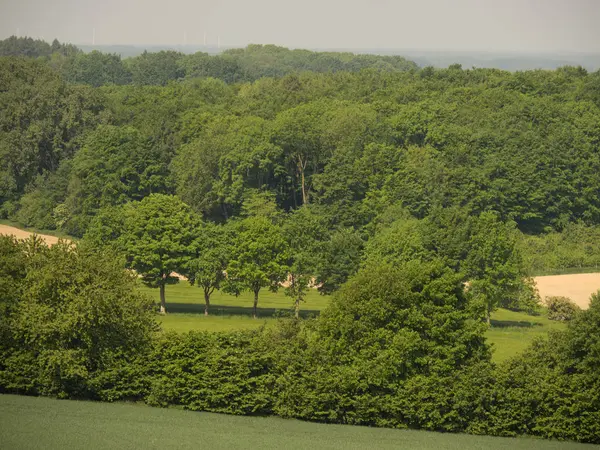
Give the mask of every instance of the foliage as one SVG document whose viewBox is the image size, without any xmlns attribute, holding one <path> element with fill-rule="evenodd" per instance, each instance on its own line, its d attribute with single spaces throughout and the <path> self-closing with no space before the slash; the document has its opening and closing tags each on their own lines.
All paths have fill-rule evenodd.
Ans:
<svg viewBox="0 0 600 450">
<path fill-rule="evenodd" d="M 72 44 L 62 44 L 56 39 L 50 44 L 40 39 L 34 39 L 30 37 L 18 37 L 14 35 L 0 41 L 0 56 L 18 56 L 34 58 L 48 58 L 53 54 L 58 54 L 64 56 L 73 56 L 79 54 L 80 50 Z"/>
<path fill-rule="evenodd" d="M 510 361 L 498 371 L 495 382 L 498 386 L 493 391 L 495 401 L 488 416 L 484 418 L 484 432 L 505 435 L 533 434 L 550 438 L 596 443 L 600 443 L 600 401 L 597 394 L 600 381 L 597 370 L 590 369 L 599 363 L 598 350 L 600 339 L 600 298 L 597 293 L 592 295 L 589 309 L 580 313 L 569 323 L 567 331 L 551 333 L 547 340 L 539 340 L 524 354 Z"/>
<path fill-rule="evenodd" d="M 103 98 L 90 88 L 69 87 L 53 71 L 41 62 L 19 58 L 0 58 L 0 106 L 3 113 L 0 117 L 0 201 L 15 199 L 24 193 L 27 187 L 40 175 L 56 171 L 63 160 L 73 156 L 81 144 L 81 135 L 101 121 L 101 114 L 105 107 Z"/>
<path fill-rule="evenodd" d="M 153 384 L 146 401 L 152 405 L 180 405 L 192 410 L 199 410 L 233 414 L 264 414 L 270 412 L 272 399 L 271 392 L 274 375 L 270 369 L 272 365 L 272 356 L 259 334 L 252 332 L 235 332 L 226 334 L 207 333 L 169 334 L 159 341 L 150 361 Z"/>
<path fill-rule="evenodd" d="M 516 296 L 523 285 L 523 278 L 525 274 L 516 243 L 516 237 L 513 224 L 502 224 L 493 213 L 483 213 L 472 226 L 470 239 L 466 242 L 469 247 L 466 259 L 461 267 L 465 272 L 473 295 L 484 303 L 489 325 L 491 312 L 508 299 Z"/>
<path fill-rule="evenodd" d="M 119 55 L 115 54 L 106 54 L 95 50 L 89 53 L 79 53 L 70 60 L 63 70 L 65 79 L 71 83 L 80 84 L 87 84 L 95 87 L 114 84 L 121 85 L 131 83 L 131 75 L 125 67 Z"/>
<path fill-rule="evenodd" d="M 93 380 L 96 375 L 147 348 L 157 327 L 149 299 L 137 291 L 134 277 L 122 270 L 122 265 L 111 253 L 74 245 L 61 241 L 49 249 L 40 241 L 33 238 L 26 242 L 3 241 L 2 260 L 8 262 L 16 257 L 20 262 L 11 271 L 21 273 L 13 278 L 12 301 L 17 303 L 8 309 L 7 322 L 10 328 L 8 335 L 10 345 L 2 347 L 3 356 L 0 365 L 0 386 L 3 391 L 64 397 L 95 397 Z"/>
<path fill-rule="evenodd" d="M 131 77 L 134 84 L 141 85 L 158 85 L 165 86 L 170 80 L 175 80 L 183 76 L 183 74 L 179 66 L 179 61 L 183 56 L 182 54 L 174 51 L 163 51 L 156 53 L 149 53 L 145 51 L 143 54 L 138 57 L 127 60 L 127 65 L 131 73 Z"/>
<path fill-rule="evenodd" d="M 587 226 L 581 223 L 574 223 L 566 226 L 562 232 L 552 232 L 539 235 L 523 235 L 520 241 L 521 251 L 532 274 L 541 275 L 556 273 L 570 269 L 581 271 L 594 270 L 600 266 L 600 229 L 596 226 Z"/>
<path fill-rule="evenodd" d="M 196 240 L 192 245 L 193 252 L 190 256 L 189 260 L 186 264 L 182 265 L 181 274 L 187 277 L 191 285 L 196 284 L 198 288 L 202 288 L 204 296 L 205 306 L 205 315 L 209 316 L 210 298 L 216 288 L 218 290 L 226 279 L 226 270 L 228 266 L 231 251 L 231 242 L 233 238 L 231 231 L 224 226 L 219 226 L 209 223 L 207 223 L 198 228 Z"/>
<path fill-rule="evenodd" d="M 226 288 L 233 292 L 241 290 L 251 290 L 254 294 L 253 316 L 257 318 L 257 308 L 259 292 L 263 287 L 275 291 L 279 288 L 279 284 L 284 280 L 288 270 L 286 256 L 288 249 L 280 227 L 272 222 L 269 218 L 260 215 L 247 217 L 239 223 L 236 236 L 233 243 L 231 258 L 227 272 L 228 284 Z"/>
<path fill-rule="evenodd" d="M 548 311 L 548 317 L 550 320 L 565 321 L 571 321 L 582 309 L 570 299 L 566 297 L 556 296 L 551 296 L 544 299 L 544 303 Z"/>
<path fill-rule="evenodd" d="M 188 207 L 176 197 L 160 194 L 153 194 L 123 210 L 125 214 L 124 227 L 125 231 L 122 236 L 123 247 L 127 258 L 127 266 L 141 275 L 143 282 L 148 286 L 161 288 L 161 300 L 160 309 L 162 313 L 166 313 L 165 286 L 179 282 L 175 272 L 187 266 L 192 256 L 191 251 L 198 220 L 191 212 Z"/>
<path fill-rule="evenodd" d="M 167 164 L 163 157 L 137 130 L 128 127 L 100 126 L 94 132 L 90 133 L 83 147 L 73 159 L 65 204 L 70 215 L 64 228 L 68 229 L 73 235 L 82 235 L 87 228 L 89 220 L 99 209 L 122 204 L 134 200 L 138 201 L 153 193 L 165 193 L 169 191 Z"/>
<path fill-rule="evenodd" d="M 345 228 L 341 228 L 334 231 L 320 244 L 320 248 L 316 255 L 316 282 L 321 293 L 330 294 L 340 288 L 359 268 L 364 242 L 359 233 L 351 229 Z"/>
<path fill-rule="evenodd" d="M 285 294 L 293 300 L 296 319 L 299 317 L 301 303 L 305 301 L 306 296 L 314 281 L 318 263 L 319 248 L 326 233 L 326 228 L 319 217 L 307 205 L 288 216 L 283 226 L 283 230 L 289 251 L 287 264 L 288 272 L 287 286 L 285 288 Z"/>
<path fill-rule="evenodd" d="M 461 429 L 469 419 L 456 413 L 461 402 L 448 397 L 460 395 L 457 391 L 473 364 L 488 361 L 489 353 L 483 337 L 485 326 L 474 317 L 458 277 L 438 262 L 424 263 L 414 261 L 395 267 L 384 264 L 365 267 L 339 291 L 312 330 L 301 331 L 292 342 L 297 342 L 283 357 L 283 373 L 278 385 L 281 390 L 274 410 L 280 415 L 328 422 L 397 427 L 415 427 L 448 431 Z"/>
</svg>

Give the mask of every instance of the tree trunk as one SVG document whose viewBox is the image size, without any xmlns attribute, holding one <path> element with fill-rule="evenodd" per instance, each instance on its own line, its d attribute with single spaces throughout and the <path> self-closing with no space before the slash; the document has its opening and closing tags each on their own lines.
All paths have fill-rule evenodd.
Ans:
<svg viewBox="0 0 600 450">
<path fill-rule="evenodd" d="M 300 298 L 296 298 L 295 303 L 295 318 L 298 319 L 299 319 L 300 303 Z"/>
<path fill-rule="evenodd" d="M 487 323 L 488 327 L 491 327 L 491 311 L 489 307 L 487 307 L 486 310 L 487 310 L 486 312 L 487 314 L 486 315 Z"/>
<path fill-rule="evenodd" d="M 302 194 L 303 201 L 303 205 L 307 205 L 308 204 L 307 193 L 306 195 L 305 184 L 305 177 L 304 170 L 302 170 L 301 175 Z"/>
<path fill-rule="evenodd" d="M 256 319 L 257 317 L 257 308 L 258 300 L 259 290 L 254 290 L 254 295 L 253 314 L 253 318 Z"/>
<path fill-rule="evenodd" d="M 209 315 L 210 298 L 210 294 L 205 288 L 204 292 L 205 306 L 204 315 L 207 316 Z"/>
<path fill-rule="evenodd" d="M 298 157 L 298 168 L 300 172 L 301 180 L 301 185 L 302 195 L 303 205 L 307 205 L 308 203 L 308 196 L 306 191 L 305 180 L 305 176 L 306 160 L 304 163 L 301 158 L 302 157 Z"/>
<path fill-rule="evenodd" d="M 165 289 L 165 285 L 164 283 L 160 285 L 160 313 L 162 314 L 166 314 L 166 308 Z"/>
</svg>

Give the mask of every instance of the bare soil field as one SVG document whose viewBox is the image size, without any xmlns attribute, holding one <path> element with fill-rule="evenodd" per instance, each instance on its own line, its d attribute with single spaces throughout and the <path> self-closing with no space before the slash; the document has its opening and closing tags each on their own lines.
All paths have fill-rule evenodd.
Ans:
<svg viewBox="0 0 600 450">
<path fill-rule="evenodd" d="M 10 226 L 0 224 L 0 234 L 10 235 L 14 235 L 18 239 L 27 239 L 30 235 L 35 233 L 24 230 Z M 59 239 L 58 237 L 48 235 L 38 234 L 39 237 L 45 240 L 48 245 L 53 245 L 57 243 Z"/>
<path fill-rule="evenodd" d="M 600 273 L 588 273 L 584 274 L 573 274 L 563 275 L 543 276 L 535 277 L 534 279 L 538 288 L 542 300 L 547 296 L 564 296 L 569 298 L 582 308 L 587 309 L 589 305 L 589 301 L 590 295 L 600 289 Z"/>
</svg>

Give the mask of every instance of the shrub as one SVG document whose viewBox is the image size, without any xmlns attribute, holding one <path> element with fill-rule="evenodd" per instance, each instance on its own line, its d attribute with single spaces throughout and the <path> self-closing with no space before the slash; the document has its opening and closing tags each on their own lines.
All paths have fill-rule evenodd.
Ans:
<svg viewBox="0 0 600 450">
<path fill-rule="evenodd" d="M 281 416 L 326 422 L 395 427 L 411 427 L 450 431 L 464 430 L 470 419 L 460 413 L 473 401 L 473 392 L 458 386 L 469 386 L 470 368 L 478 364 L 489 366 L 489 351 L 484 338 L 485 327 L 481 312 L 476 313 L 469 298 L 465 296 L 460 277 L 438 261 L 427 263 L 412 261 L 396 266 L 385 264 L 367 266 L 345 285 L 312 328 L 301 330 L 290 343 L 289 353 L 281 356 L 275 410 Z"/>
<path fill-rule="evenodd" d="M 21 245 L 20 249 L 26 258 L 26 274 L 16 292 L 20 295 L 17 304 L 12 306 L 7 320 L 10 331 L 10 345 L 4 349 L 0 366 L 0 385 L 5 391 L 57 396 L 96 398 L 95 389 L 90 382 L 96 375 L 143 351 L 151 345 L 153 332 L 158 329 L 154 314 L 152 301 L 138 291 L 134 276 L 124 270 L 118 259 L 111 254 L 61 242 L 50 248 L 39 242 L 30 241 L 36 245 Z"/>
<path fill-rule="evenodd" d="M 581 311 L 580 307 L 574 303 L 571 299 L 561 296 L 549 296 L 545 298 L 545 304 L 548 310 L 548 317 L 550 320 L 563 321 L 567 321 L 572 320 L 579 311 Z"/>
<path fill-rule="evenodd" d="M 192 332 L 185 334 L 167 333 L 158 340 L 147 364 L 152 381 L 147 403 L 157 406 L 180 405 L 186 409 L 248 415 L 272 413 L 272 388 L 274 380 L 272 352 L 265 344 L 261 331 L 253 331 L 222 333 Z"/>
<path fill-rule="evenodd" d="M 500 366 L 496 372 L 494 382 L 488 387 L 489 397 L 494 400 L 488 409 L 486 418 L 479 425 L 483 433 L 498 435 L 536 435 L 547 438 L 595 443 L 600 443 L 600 371 L 600 298 L 599 293 L 592 295 L 590 308 L 577 314 L 569 324 L 566 331 L 550 333 L 548 339 L 539 339 L 523 354 Z"/>
</svg>

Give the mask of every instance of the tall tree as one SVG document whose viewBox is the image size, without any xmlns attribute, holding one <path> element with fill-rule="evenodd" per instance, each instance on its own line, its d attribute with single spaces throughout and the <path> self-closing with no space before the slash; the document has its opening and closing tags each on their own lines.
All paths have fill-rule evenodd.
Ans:
<svg viewBox="0 0 600 450">
<path fill-rule="evenodd" d="M 525 274 L 515 232 L 515 224 L 506 224 L 500 221 L 495 213 L 483 213 L 478 218 L 472 219 L 472 223 L 468 242 L 469 250 L 465 260 L 461 267 L 465 273 L 470 284 L 470 288 L 474 295 L 485 307 L 487 324 L 491 324 L 491 313 L 509 297 L 518 296 L 525 282 Z"/>
<path fill-rule="evenodd" d="M 185 267 L 189 262 L 192 256 L 194 236 L 194 232 L 197 228 L 198 219 L 194 216 L 189 207 L 176 197 L 162 194 L 152 194 L 137 203 L 126 209 L 125 232 L 122 237 L 129 267 L 137 271 L 142 276 L 142 280 L 148 287 L 158 287 L 160 291 L 160 310 L 162 314 L 166 313 L 166 306 L 165 289 L 168 284 L 174 284 L 180 282 L 175 273 Z"/>
<path fill-rule="evenodd" d="M 323 238 L 328 233 L 321 217 L 316 214 L 307 206 L 299 209 L 289 214 L 283 226 L 283 231 L 289 250 L 287 263 L 289 271 L 285 294 L 292 299 L 296 318 L 299 317 L 301 303 L 305 301 L 305 297 L 313 283 L 317 268 L 318 260 L 318 250 Z"/>
<path fill-rule="evenodd" d="M 273 292 L 277 291 L 281 283 L 285 278 L 288 272 L 287 261 L 288 248 L 280 227 L 264 216 L 250 216 L 239 223 L 238 235 L 234 242 L 234 248 L 227 272 L 230 291 L 243 290 L 249 290 L 254 294 L 253 311 L 253 317 L 257 318 L 257 308 L 259 297 L 259 293 L 262 288 L 268 288 Z"/>
<path fill-rule="evenodd" d="M 233 237 L 229 232 L 230 228 L 224 225 L 217 225 L 210 223 L 206 223 L 197 229 L 197 235 L 193 247 L 193 253 L 187 263 L 183 267 L 181 274 L 186 276 L 191 284 L 195 285 L 203 290 L 205 304 L 205 308 L 204 312 L 205 316 L 209 316 L 210 298 L 215 290 L 220 288 L 226 277 L 226 271 L 228 264 L 231 251 L 231 241 Z"/>
<path fill-rule="evenodd" d="M 324 105 L 320 103 L 308 103 L 286 111 L 280 114 L 275 121 L 274 142 L 282 148 L 289 172 L 296 180 L 296 187 L 300 189 L 302 205 L 308 204 L 312 186 L 312 175 L 320 170 L 327 155 L 324 150 L 322 134 L 324 114 Z"/>
</svg>

